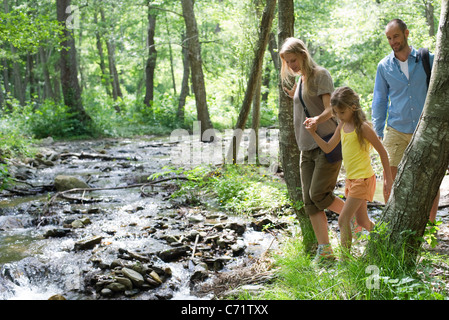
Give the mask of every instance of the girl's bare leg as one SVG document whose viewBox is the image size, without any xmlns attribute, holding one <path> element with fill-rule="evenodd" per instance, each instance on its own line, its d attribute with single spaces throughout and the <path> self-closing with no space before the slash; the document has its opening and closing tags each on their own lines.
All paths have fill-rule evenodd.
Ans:
<svg viewBox="0 0 449 320">
<path fill-rule="evenodd" d="M 339 217 L 338 221 L 340 229 L 341 246 L 344 248 L 349 249 L 352 243 L 352 235 L 350 222 L 352 218 L 362 204 L 367 202 L 366 200 L 349 197 L 345 201 L 343 209 Z"/>
<path fill-rule="evenodd" d="M 374 227 L 374 223 L 369 219 L 367 212 L 367 202 L 365 201 L 358 209 L 355 214 L 357 224 L 361 226 L 367 230 L 367 231 L 371 231 Z"/>
</svg>

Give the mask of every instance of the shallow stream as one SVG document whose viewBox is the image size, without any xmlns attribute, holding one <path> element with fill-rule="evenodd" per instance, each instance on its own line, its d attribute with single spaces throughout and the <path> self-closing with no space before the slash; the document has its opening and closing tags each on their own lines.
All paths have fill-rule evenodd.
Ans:
<svg viewBox="0 0 449 320">
<path fill-rule="evenodd" d="M 205 242 L 216 224 L 233 224 L 246 226 L 243 233 L 235 234 L 232 230 L 224 229 L 234 240 L 233 245 L 239 244 L 245 249 L 243 255 L 229 255 L 229 251 L 220 250 L 228 258 L 220 270 L 227 270 L 251 256 L 261 255 L 272 243 L 274 237 L 267 233 L 255 231 L 242 218 L 230 216 L 215 209 L 183 208 L 169 200 L 173 185 L 169 182 L 145 189 L 146 196 L 142 196 L 139 187 L 71 194 L 79 201 L 58 198 L 48 206 L 48 213 L 43 209 L 56 191 L 50 191 L 31 196 L 17 195 L 5 191 L 0 197 L 0 300 L 15 299 L 48 299 L 55 295 L 61 295 L 66 299 L 211 299 L 210 295 L 196 296 L 192 289 L 191 277 L 196 270 L 188 259 L 194 242 L 185 240 L 186 234 L 191 231 L 200 232 Z M 123 187 L 128 185 L 145 183 L 151 174 L 163 171 L 165 166 L 170 165 L 173 145 L 168 138 L 143 137 L 138 139 L 131 139 L 66 142 L 50 142 L 39 150 L 45 159 L 53 157 L 53 164 L 17 164 L 17 175 L 27 180 L 22 187 L 27 188 L 54 184 L 55 177 L 59 175 L 75 176 L 85 181 L 93 188 Z M 92 279 L 101 276 L 112 262 L 118 259 L 124 260 L 125 255 L 131 264 L 129 255 L 140 257 L 134 264 L 151 264 L 154 270 L 171 269 L 163 284 L 149 290 L 128 290 L 128 294 L 103 295 L 92 283 Z M 175 248 L 179 245 L 167 240 L 171 237 L 183 242 L 190 249 L 182 258 L 164 261 L 157 255 L 162 251 Z M 95 246 L 77 251 L 78 242 L 97 236 L 100 240 Z M 81 157 L 81 153 L 118 157 L 119 159 Z M 207 244 L 198 244 L 197 254 L 203 248 L 206 253 L 216 242 Z M 88 221 L 74 228 L 73 220 Z"/>
</svg>

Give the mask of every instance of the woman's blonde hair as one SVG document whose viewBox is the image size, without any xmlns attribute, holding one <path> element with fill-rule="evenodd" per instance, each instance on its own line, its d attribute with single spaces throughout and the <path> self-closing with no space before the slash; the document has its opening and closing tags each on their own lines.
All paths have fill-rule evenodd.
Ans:
<svg viewBox="0 0 449 320">
<path fill-rule="evenodd" d="M 359 95 L 352 89 L 348 87 L 339 87 L 332 93 L 330 103 L 332 107 L 334 114 L 336 110 L 342 111 L 349 108 L 353 111 L 353 119 L 356 133 L 361 147 L 363 148 L 370 147 L 370 145 L 367 146 L 366 140 L 363 138 L 362 131 L 362 126 L 365 122 L 366 124 L 371 125 L 367 120 L 364 112 L 362 108 L 361 108 Z"/>
<path fill-rule="evenodd" d="M 287 66 L 284 56 L 286 53 L 290 53 L 295 54 L 300 58 L 301 64 L 301 74 L 305 76 L 307 80 L 304 85 L 306 91 L 309 89 L 308 84 L 310 84 L 311 80 L 314 76 L 317 65 L 311 56 L 304 43 L 302 40 L 295 38 L 291 37 L 286 39 L 281 48 L 279 53 L 281 60 L 281 71 L 280 73 L 282 81 L 287 83 L 291 85 L 290 77 L 298 76 Z"/>
</svg>

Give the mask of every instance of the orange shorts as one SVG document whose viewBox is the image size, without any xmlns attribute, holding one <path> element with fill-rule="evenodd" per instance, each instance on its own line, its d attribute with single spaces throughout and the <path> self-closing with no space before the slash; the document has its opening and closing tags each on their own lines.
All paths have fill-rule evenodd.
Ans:
<svg viewBox="0 0 449 320">
<path fill-rule="evenodd" d="M 376 186 L 376 176 L 374 175 L 369 178 L 355 179 L 346 179 L 345 184 L 345 196 L 360 199 L 364 199 L 372 203 L 374 197 Z"/>
</svg>

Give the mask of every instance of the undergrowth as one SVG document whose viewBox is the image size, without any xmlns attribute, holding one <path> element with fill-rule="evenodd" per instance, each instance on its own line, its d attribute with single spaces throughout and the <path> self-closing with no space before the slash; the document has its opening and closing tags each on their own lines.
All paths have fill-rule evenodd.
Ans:
<svg viewBox="0 0 449 320">
<path fill-rule="evenodd" d="M 189 180 L 181 183 L 178 191 L 173 194 L 173 198 L 184 198 L 187 203 L 192 204 L 202 204 L 214 202 L 221 209 L 237 214 L 250 214 L 257 211 L 264 211 L 268 213 L 276 213 L 289 206 L 286 187 L 279 177 L 269 172 L 268 168 L 251 165 L 235 165 L 230 164 L 216 167 L 208 166 L 201 166 L 188 170 L 167 168 L 162 174 L 181 174 L 186 176 Z"/>
<path fill-rule="evenodd" d="M 382 266 L 364 259 L 364 248 L 371 239 L 369 234 L 359 239 L 357 252 L 350 255 L 340 252 L 338 244 L 334 248 L 334 252 L 339 259 L 333 264 L 326 266 L 316 265 L 309 253 L 305 253 L 299 230 L 297 234 L 286 234 L 280 238 L 280 247 L 272 254 L 273 266 L 278 276 L 259 293 L 242 292 L 238 299 L 247 300 L 257 299 L 270 300 L 435 300 L 448 300 L 449 260 L 446 256 L 438 256 L 431 252 L 423 250 L 416 264 L 405 268 L 393 257 L 382 259 Z M 279 212 L 290 206 L 285 185 L 282 179 L 256 166 L 225 165 L 218 167 L 201 166 L 191 170 L 178 169 L 178 171 L 168 169 L 164 174 L 182 174 L 190 179 L 182 183 L 179 190 L 172 196 L 176 198 L 183 197 L 191 203 L 204 204 L 205 199 L 214 199 L 219 206 L 225 210 L 241 214 L 249 214 L 256 210 L 265 210 L 274 213 Z M 338 235 L 335 231 L 331 236 L 338 243 Z M 436 241 L 435 237 L 425 240 L 430 244 L 429 240 Z"/>
</svg>

